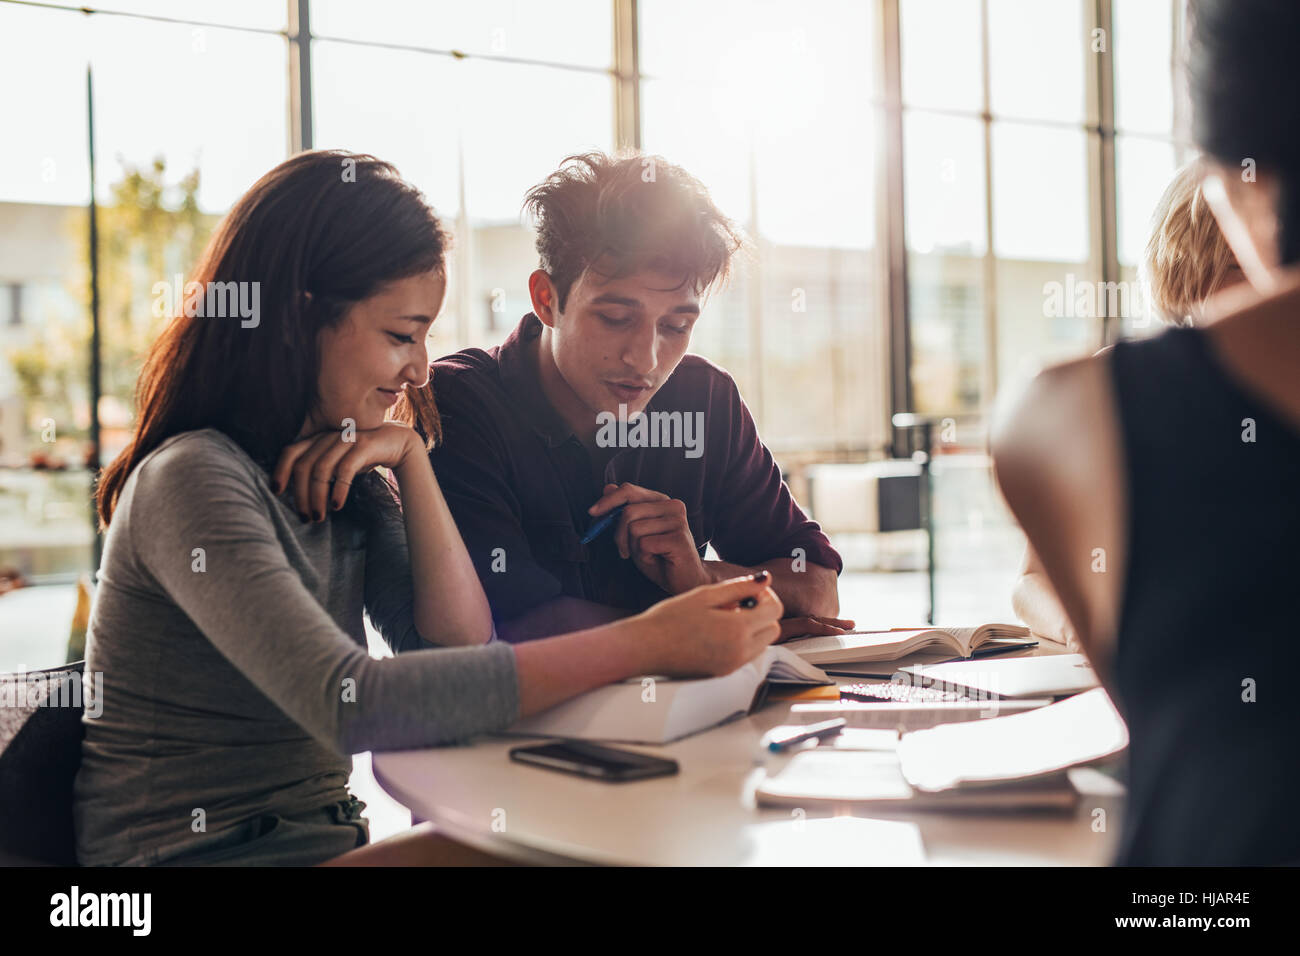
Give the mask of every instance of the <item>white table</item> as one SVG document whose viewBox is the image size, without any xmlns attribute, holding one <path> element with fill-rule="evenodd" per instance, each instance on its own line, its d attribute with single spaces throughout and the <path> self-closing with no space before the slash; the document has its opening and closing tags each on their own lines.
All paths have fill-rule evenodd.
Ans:
<svg viewBox="0 0 1300 956">
<path fill-rule="evenodd" d="M 513 762 L 508 749 L 530 742 L 522 738 L 485 737 L 468 746 L 373 754 L 373 770 L 380 785 L 419 818 L 431 821 L 464 843 L 520 862 L 655 865 L 967 865 L 1105 865 L 1113 856 L 1124 792 L 1110 777 L 1090 769 L 1070 772 L 1081 797 L 1075 811 L 962 814 L 926 812 L 833 816 L 754 807 L 752 788 L 761 771 L 754 762 L 762 733 L 787 719 L 789 703 L 773 701 L 753 715 L 660 748 L 626 748 L 671 757 L 681 765 L 677 775 L 613 785 Z M 1096 830 L 1097 808 L 1105 810 L 1105 831 Z"/>
</svg>

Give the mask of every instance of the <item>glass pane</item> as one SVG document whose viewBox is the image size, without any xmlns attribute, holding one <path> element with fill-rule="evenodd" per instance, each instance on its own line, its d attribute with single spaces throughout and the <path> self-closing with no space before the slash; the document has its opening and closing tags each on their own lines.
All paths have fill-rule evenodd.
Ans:
<svg viewBox="0 0 1300 956">
<path fill-rule="evenodd" d="M 992 111 L 996 116 L 1082 123 L 1085 113 L 1084 80 L 1085 55 L 1091 55 L 1081 0 L 989 0 L 990 94 Z"/>
<path fill-rule="evenodd" d="M 764 97 L 765 107 L 756 128 L 756 193 L 758 226 L 764 237 L 778 243 L 814 247 L 867 248 L 874 244 L 875 228 L 874 183 L 874 138 L 875 111 L 866 106 L 866 86 L 850 69 L 811 69 L 798 73 L 800 85 L 786 87 L 786 98 Z"/>
<path fill-rule="evenodd" d="M 979 120 L 910 112 L 906 112 L 903 123 L 904 142 L 905 232 L 909 251 L 924 253 L 945 253 L 979 256 L 986 250 L 985 171 L 983 125 Z"/>
<path fill-rule="evenodd" d="M 851 448 L 864 452 L 882 441 L 883 403 L 876 370 L 882 368 L 883 336 L 874 308 L 874 254 L 864 250 L 798 247 L 769 247 L 765 256 L 762 335 L 763 437 L 770 446 L 784 450 Z"/>
<path fill-rule="evenodd" d="M 462 251 L 458 217 L 460 206 L 460 113 L 465 97 L 439 95 L 439 91 L 457 90 L 456 77 L 463 77 L 465 63 L 426 53 L 385 49 L 326 41 L 313 41 L 313 108 L 315 144 L 321 148 L 337 148 L 372 154 L 396 166 L 403 178 L 420 188 L 455 237 L 449 258 L 448 287 L 443 309 L 431 328 L 428 347 L 431 358 L 454 351 L 467 344 L 469 311 L 459 290 L 469 283 L 455 264 Z"/>
<path fill-rule="evenodd" d="M 1114 26 L 1113 58 L 1114 66 L 1116 127 L 1122 130 L 1170 135 L 1173 124 L 1173 6 L 1170 0 L 1113 0 L 1112 11 Z"/>
<path fill-rule="evenodd" d="M 94 0 L 86 5 L 98 10 L 162 17 L 177 20 L 193 20 L 238 27 L 273 30 L 281 30 L 286 27 L 288 5 L 282 0 Z"/>
<path fill-rule="evenodd" d="M 639 64 L 644 78 L 674 78 L 731 90 L 742 99 L 763 102 L 770 94 L 785 102 L 813 89 L 818 73 L 827 69 L 851 80 L 850 87 L 868 97 L 874 95 L 874 77 L 870 69 L 874 47 L 874 4 L 853 0 L 827 0 L 795 7 L 781 0 L 715 0 L 704 5 L 690 0 L 643 0 L 639 5 Z"/>
<path fill-rule="evenodd" d="M 982 54 L 980 4 L 969 0 L 903 0 L 900 5 L 901 71 L 903 101 L 907 105 L 978 111 L 983 104 Z"/>
<path fill-rule="evenodd" d="M 567 0 L 561 17 L 552 5 L 511 0 L 476 0 L 472 4 L 451 0 L 368 0 L 364 4 L 349 0 L 311 0 L 312 35 L 350 40 L 402 44 L 481 55 L 508 57 L 601 68 L 612 66 L 613 4 L 608 0 Z"/>
<path fill-rule="evenodd" d="M 526 191 L 547 177 L 566 156 L 593 149 L 609 152 L 613 147 L 613 83 L 608 76 L 541 67 L 476 61 L 457 63 L 465 72 L 456 87 L 469 93 L 461 100 L 460 127 L 463 132 L 465 206 L 473 236 L 472 245 L 459 249 L 458 256 L 472 248 L 473 256 L 463 274 L 469 298 L 462 301 L 470 316 L 467 345 L 487 347 L 500 343 L 531 307 L 526 279 L 538 265 L 532 228 L 521 220 L 521 205 Z M 548 103 L 565 103 L 564 110 L 548 110 Z"/>
<path fill-rule="evenodd" d="M 993 123 L 992 131 L 993 232 L 995 254 L 1000 258 L 1074 262 L 1083 262 L 1088 258 L 1089 242 L 1087 203 L 1088 191 L 1085 133 L 1081 130 L 1037 127 L 1010 123 Z"/>
<path fill-rule="evenodd" d="M 982 259 L 970 255 L 910 254 L 908 258 L 908 305 L 912 355 L 911 380 L 915 410 L 929 414 L 970 413 L 980 411 L 983 398 L 983 371 L 987 360 Z"/>
<path fill-rule="evenodd" d="M 998 361 L 998 390 L 1017 390 L 1046 365 L 1091 353 L 1101 346 L 1101 323 L 1097 296 L 1108 294 L 1098 275 L 1085 263 L 1049 262 L 1038 259 L 998 260 L 996 270 Z"/>
<path fill-rule="evenodd" d="M 714 291 L 702 304 L 702 313 L 692 330 L 689 351 L 706 357 L 727 370 L 736 381 L 741 394 L 749 405 L 752 413 L 761 424 L 762 418 L 761 370 L 757 357 L 751 349 L 750 318 L 752 277 L 749 269 L 742 264 L 734 273 L 728 286 Z"/>
<path fill-rule="evenodd" d="M 89 471 L 79 468 L 65 470 L 40 471 L 0 469 L 0 572 L 16 570 L 26 579 L 73 574 L 91 568 L 93 540 L 90 498 L 91 479 Z M 5 652 L 11 651 L 8 641 L 29 635 L 9 628 L 11 608 L 21 603 L 13 599 L 13 593 L 0 592 L 0 631 L 5 637 Z M 62 659 L 42 662 L 29 660 L 13 662 L 35 668 L 62 664 Z M 67 616 L 57 624 L 66 643 L 72 616 L 70 607 Z"/>
<path fill-rule="evenodd" d="M 904 116 L 905 197 L 905 230 L 908 248 L 908 285 L 914 407 L 921 412 L 935 414 L 971 412 L 981 408 L 982 372 L 986 359 L 982 258 L 986 250 L 983 124 L 977 120 L 908 112 Z"/>
<path fill-rule="evenodd" d="M 876 111 L 872 104 L 873 5 L 856 2 L 817 3 L 794 9 L 776 2 L 693 5 L 667 0 L 639 4 L 643 81 L 642 140 L 648 151 L 661 153 L 702 180 L 722 210 L 750 230 L 757 245 L 756 268 L 748 284 L 716 297 L 698 328 L 691 346 L 735 374 L 768 442 L 788 449 L 862 446 L 879 438 L 884 415 L 877 377 L 860 369 L 881 367 L 882 337 L 874 306 L 875 260 L 869 251 L 875 244 L 874 172 Z"/>
<path fill-rule="evenodd" d="M 4 148 L 0 150 L 0 202 L 84 204 L 89 196 L 87 145 L 86 92 L 87 18 L 80 14 L 0 4 L 0 89 L 7 91 L 0 98 L 0 129 L 4 129 Z"/>
<path fill-rule="evenodd" d="M 693 0 L 642 0 L 638 5 L 639 66 L 644 78 L 678 77 L 716 86 L 728 85 L 728 71 L 738 66 L 752 73 L 751 49 L 754 33 L 763 31 L 777 9 L 772 0 L 716 0 L 701 4 Z"/>
<path fill-rule="evenodd" d="M 1151 220 L 1155 207 L 1177 168 L 1174 147 L 1170 142 L 1121 135 L 1116 137 L 1118 251 L 1121 264 L 1137 265 L 1142 258 L 1152 225 Z"/>
<path fill-rule="evenodd" d="M 187 26 L 117 17 L 96 17 L 91 20 L 94 55 L 98 187 L 107 195 L 110 184 L 120 179 L 127 166 L 144 166 L 161 156 L 175 179 L 196 168 L 201 173 L 197 196 L 200 207 L 209 212 L 225 211 L 258 178 L 287 155 L 287 47 L 284 38 L 209 27 L 195 32 Z M 162 77 L 182 77 L 184 82 L 159 82 Z"/>
<path fill-rule="evenodd" d="M 724 213 L 739 223 L 748 224 L 751 218 L 751 177 L 753 161 L 749 129 L 729 110 L 727 97 L 721 93 L 665 80 L 648 80 L 642 82 L 642 143 L 646 152 L 661 155 L 686 169 L 707 187 L 713 200 Z"/>
<path fill-rule="evenodd" d="M 1100 325 L 1096 301 L 1080 290 L 1097 291 L 1095 270 L 1089 260 L 1087 152 L 1089 141 L 1085 132 L 996 122 L 993 127 L 993 193 L 997 336 L 997 377 L 999 390 L 1017 388 L 1046 363 L 1088 353 L 1100 346 Z"/>
<path fill-rule="evenodd" d="M 190 272 L 218 219 L 259 177 L 286 157 L 287 51 L 283 37 L 207 27 L 196 35 L 188 26 L 116 17 L 93 18 L 96 124 L 101 242 L 102 397 L 99 408 L 103 429 L 103 461 L 110 461 L 127 442 L 134 411 L 134 388 L 143 356 L 165 320 L 154 316 L 155 284 Z M 184 83 L 159 82 L 159 77 L 184 77 Z"/>
<path fill-rule="evenodd" d="M 643 144 L 690 169 L 709 186 L 722 209 L 741 222 L 751 221 L 751 173 L 756 187 L 752 200 L 764 236 L 780 243 L 868 247 L 874 239 L 874 115 L 868 104 L 872 94 L 870 5 L 845 2 L 814 4 L 792 12 L 788 6 L 772 3 L 693 6 L 671 1 L 641 5 L 642 69 L 653 78 L 643 85 Z M 681 31 L 682 16 L 693 22 L 692 31 Z"/>
<path fill-rule="evenodd" d="M 609 77 L 550 68 L 479 61 L 462 62 L 464 75 L 456 78 L 464 143 L 466 205 L 474 222 L 518 222 L 524 192 L 547 176 L 565 156 L 593 149 L 612 150 L 613 86 Z M 555 102 L 565 104 L 562 109 L 550 109 Z"/>
<path fill-rule="evenodd" d="M 0 204 L 0 247 L 7 279 L 0 291 L 6 302 L 7 321 L 0 329 L 0 467 L 30 465 L 56 468 L 81 466 L 87 460 L 89 413 L 89 368 L 87 299 L 84 294 L 87 214 L 83 208 L 51 205 Z"/>
<path fill-rule="evenodd" d="M 449 259 L 448 293 L 443 311 L 431 330 L 429 350 L 436 357 L 465 347 L 498 345 L 530 308 L 526 279 L 537 264 L 532 229 L 520 219 L 524 192 L 545 178 L 568 155 L 590 149 L 612 150 L 613 86 L 609 76 L 544 67 L 474 60 L 460 61 L 432 54 L 385 50 L 318 40 L 315 94 L 319 145 L 371 152 L 396 164 L 403 175 L 423 190 L 455 236 Z M 457 90 L 456 96 L 428 96 L 429 90 Z M 565 110 L 552 111 L 547 104 L 565 102 Z"/>
<path fill-rule="evenodd" d="M 459 206 L 458 163 L 458 110 L 465 102 L 465 95 L 448 95 L 453 89 L 472 96 L 467 87 L 457 87 L 458 68 L 465 65 L 449 58 L 409 51 L 398 51 L 326 41 L 313 42 L 313 115 L 315 143 L 319 148 L 337 148 L 372 154 L 395 165 L 405 179 L 420 188 L 443 217 L 455 217 Z"/>
</svg>

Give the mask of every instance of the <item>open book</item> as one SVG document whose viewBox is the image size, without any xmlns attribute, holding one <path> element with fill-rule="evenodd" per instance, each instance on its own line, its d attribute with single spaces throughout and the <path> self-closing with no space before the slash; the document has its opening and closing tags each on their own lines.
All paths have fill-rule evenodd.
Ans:
<svg viewBox="0 0 1300 956">
<path fill-rule="evenodd" d="M 819 666 L 828 664 L 895 661 L 919 651 L 934 650 L 948 652 L 968 659 L 976 649 L 989 641 L 1013 638 L 1029 638 L 1029 630 L 1022 626 L 1006 624 L 987 624 L 974 628 L 941 628 L 871 632 L 856 632 L 840 635 L 807 637 L 789 641 L 781 646 L 790 650 L 806 661 Z"/>
<path fill-rule="evenodd" d="M 514 734 L 652 744 L 662 744 L 711 727 L 748 712 L 760 699 L 768 681 L 803 684 L 832 684 L 827 675 L 783 647 L 774 646 L 727 676 L 679 681 L 661 677 L 639 677 L 595 689 L 515 724 L 506 732 Z"/>
</svg>

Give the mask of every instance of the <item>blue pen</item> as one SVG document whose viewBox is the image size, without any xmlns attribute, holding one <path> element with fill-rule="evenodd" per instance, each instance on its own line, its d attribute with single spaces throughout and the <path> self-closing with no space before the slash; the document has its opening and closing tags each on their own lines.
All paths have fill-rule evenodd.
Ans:
<svg viewBox="0 0 1300 956">
<path fill-rule="evenodd" d="M 613 524 L 627 505 L 623 504 L 595 520 L 581 540 L 584 545 L 589 544 Z"/>
<path fill-rule="evenodd" d="M 770 732 L 768 740 L 768 749 L 773 752 L 780 752 L 798 743 L 815 738 L 820 740 L 840 734 L 848 724 L 845 718 L 838 718 L 793 728 L 780 735 L 774 731 Z"/>
</svg>

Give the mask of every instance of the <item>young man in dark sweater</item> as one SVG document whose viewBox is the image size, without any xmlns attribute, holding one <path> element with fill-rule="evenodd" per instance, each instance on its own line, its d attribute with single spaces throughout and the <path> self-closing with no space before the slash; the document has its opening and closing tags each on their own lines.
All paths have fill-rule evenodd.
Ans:
<svg viewBox="0 0 1300 956">
<path fill-rule="evenodd" d="M 782 635 L 839 633 L 853 622 L 838 620 L 837 578 L 843 563 L 822 531 L 794 502 L 729 373 L 687 350 L 703 294 L 725 279 L 744 236 L 712 203 L 702 185 L 683 170 L 657 157 L 574 156 L 528 194 L 526 206 L 537 220 L 540 266 L 528 279 L 533 308 L 499 348 L 463 350 L 434 362 L 430 383 L 415 402 L 423 431 L 441 436 L 430 460 L 486 591 L 501 638 L 518 641 L 607 622 L 704 583 L 766 569 L 787 611 Z M 594 538 L 589 533 L 605 515 L 614 517 Z M 704 559 L 710 543 L 721 560 Z"/>
</svg>

